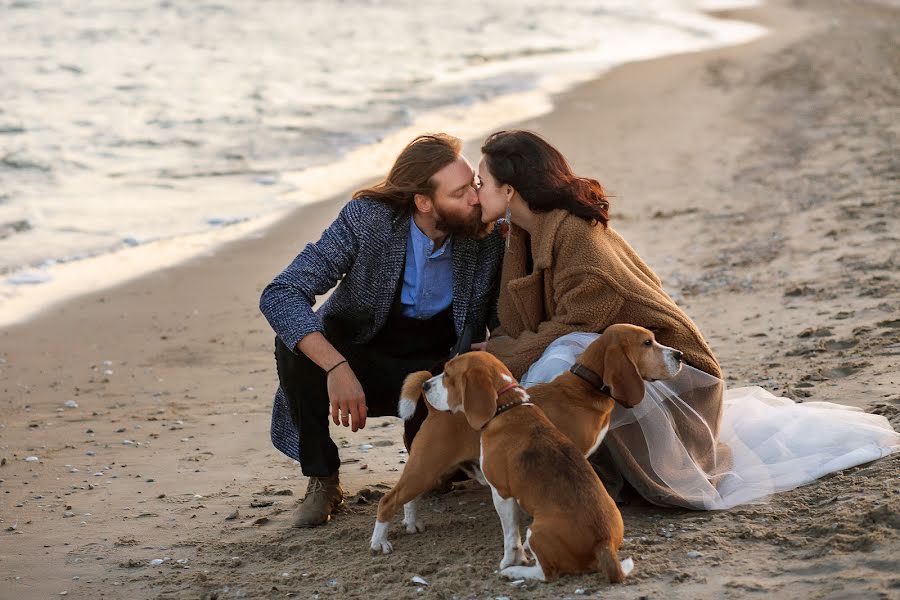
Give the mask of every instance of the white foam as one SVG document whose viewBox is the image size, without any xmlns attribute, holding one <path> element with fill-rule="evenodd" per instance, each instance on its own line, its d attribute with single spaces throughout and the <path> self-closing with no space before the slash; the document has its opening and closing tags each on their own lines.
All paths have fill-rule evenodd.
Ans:
<svg viewBox="0 0 900 600">
<path fill-rule="evenodd" d="M 21 285 L 34 285 L 47 283 L 52 280 L 52 276 L 48 273 L 29 270 L 19 272 L 9 277 L 5 281 L 7 284 L 16 286 Z"/>
</svg>

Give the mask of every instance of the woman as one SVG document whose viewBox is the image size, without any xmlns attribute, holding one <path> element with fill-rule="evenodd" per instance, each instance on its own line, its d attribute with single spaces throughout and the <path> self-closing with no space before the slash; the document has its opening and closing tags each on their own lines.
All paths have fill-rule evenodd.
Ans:
<svg viewBox="0 0 900 600">
<path fill-rule="evenodd" d="M 664 291 L 657 276 L 609 225 L 609 204 L 599 182 L 574 175 L 560 152 L 534 133 L 521 130 L 495 133 L 486 140 L 479 169 L 479 198 L 485 223 L 505 215 L 510 224 L 498 308 L 500 327 L 493 331 L 485 349 L 499 357 L 526 386 L 550 380 L 569 367 L 584 348 L 612 323 L 631 323 L 653 330 L 659 342 L 683 351 L 686 366 L 674 380 L 648 384 L 644 400 L 633 410 L 617 407 L 613 424 L 594 460 L 608 489 L 620 499 L 628 483 L 651 503 L 707 509 L 725 508 L 806 483 L 830 471 L 850 467 L 900 449 L 900 439 L 884 418 L 831 405 L 826 408 L 795 404 L 754 387 L 724 392 L 719 364 L 695 324 Z M 793 439 L 808 440 L 809 426 L 824 435 L 817 447 L 791 448 Z"/>
</svg>

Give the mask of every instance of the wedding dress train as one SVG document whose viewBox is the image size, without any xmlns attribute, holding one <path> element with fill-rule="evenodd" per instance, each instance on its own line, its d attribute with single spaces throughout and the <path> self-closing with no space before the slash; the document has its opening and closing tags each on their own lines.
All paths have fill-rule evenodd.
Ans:
<svg viewBox="0 0 900 600">
<path fill-rule="evenodd" d="M 726 390 L 722 381 L 687 365 L 671 380 L 646 383 L 644 400 L 631 410 L 616 404 L 609 432 L 632 430 L 631 443 L 609 444 L 624 478 L 633 483 L 652 480 L 655 488 L 668 488 L 672 492 L 663 499 L 647 498 L 661 504 L 672 504 L 698 509 L 725 509 L 744 503 L 764 501 L 767 496 L 808 484 L 824 475 L 900 452 L 900 437 L 884 417 L 830 402 L 795 402 L 754 386 Z M 520 382 L 526 387 L 551 380 L 568 369 L 598 334 L 572 333 L 556 340 L 528 370 Z M 704 393 L 722 394 L 721 422 L 709 424 L 690 404 L 695 397 Z M 634 486 L 643 493 L 641 485 Z"/>
</svg>

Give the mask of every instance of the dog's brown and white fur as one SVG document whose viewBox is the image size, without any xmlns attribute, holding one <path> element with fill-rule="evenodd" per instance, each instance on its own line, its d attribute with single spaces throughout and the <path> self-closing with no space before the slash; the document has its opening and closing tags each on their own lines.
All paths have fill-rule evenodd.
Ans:
<svg viewBox="0 0 900 600">
<path fill-rule="evenodd" d="M 605 437 L 614 403 L 618 402 L 627 407 L 635 406 L 644 396 L 644 380 L 668 379 L 678 373 L 681 366 L 681 352 L 658 344 L 649 330 L 630 325 L 613 325 L 585 350 L 577 362 L 601 377 L 609 388 L 609 393 L 603 393 L 583 379 L 569 372 L 564 373 L 549 383 L 537 385 L 529 389 L 531 400 L 541 408 L 552 423 L 586 456 L 594 452 Z M 413 442 L 407 464 L 397 484 L 379 502 L 377 518 L 370 545 L 373 552 L 391 553 L 392 546 L 387 537 L 389 523 L 400 507 L 404 506 L 404 523 L 408 532 L 415 533 L 424 529 L 416 510 L 416 498 L 434 488 L 447 475 L 461 466 L 470 467 L 478 479 L 483 480 L 478 465 L 480 449 L 478 432 L 472 429 L 463 414 L 447 412 L 447 398 L 446 393 L 435 402 L 443 411 L 426 402 L 428 414 Z M 433 376 L 425 371 L 408 375 L 402 390 L 399 410 L 404 419 L 411 417 L 422 394 L 422 385 Z M 509 378 L 508 385 L 513 379 L 507 372 L 500 376 Z M 521 547 L 515 552 L 521 557 Z"/>
<path fill-rule="evenodd" d="M 610 582 L 621 582 L 626 576 L 616 556 L 625 531 L 621 515 L 582 453 L 555 428 L 540 408 L 530 402 L 527 392 L 512 381 L 507 369 L 498 359 L 484 352 L 473 352 L 447 362 L 442 384 L 447 389 L 447 402 L 450 412 L 462 412 L 472 428 L 481 432 L 480 468 L 491 489 L 495 507 L 503 528 L 504 554 L 501 564 L 501 576 L 551 581 L 560 575 L 604 571 Z M 534 517 L 527 534 L 525 547 L 534 555 L 534 566 L 520 566 L 526 561 L 519 533 L 518 510 L 519 506 Z"/>
</svg>

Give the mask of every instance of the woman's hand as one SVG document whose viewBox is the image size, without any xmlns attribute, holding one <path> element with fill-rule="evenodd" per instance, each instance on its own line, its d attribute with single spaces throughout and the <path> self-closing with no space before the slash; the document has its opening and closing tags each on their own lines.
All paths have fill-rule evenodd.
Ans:
<svg viewBox="0 0 900 600">
<path fill-rule="evenodd" d="M 485 342 L 475 343 L 471 345 L 471 350 L 474 351 L 485 351 L 487 343 L 486 340 Z"/>
<path fill-rule="evenodd" d="M 343 363 L 327 375 L 327 387 L 331 408 L 331 416 L 335 425 L 350 426 L 353 433 L 365 427 L 367 412 L 364 392 L 362 387 L 348 363 Z"/>
</svg>

